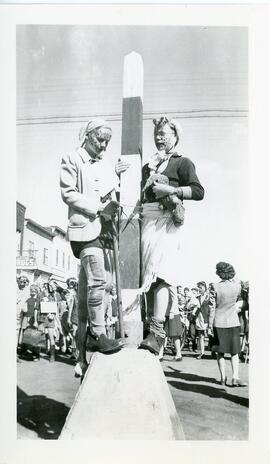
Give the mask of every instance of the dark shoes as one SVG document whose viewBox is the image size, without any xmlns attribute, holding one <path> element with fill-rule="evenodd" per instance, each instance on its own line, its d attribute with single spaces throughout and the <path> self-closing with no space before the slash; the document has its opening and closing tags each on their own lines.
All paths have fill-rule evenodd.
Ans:
<svg viewBox="0 0 270 464">
<path fill-rule="evenodd" d="M 222 386 L 226 386 L 227 384 L 227 377 L 225 377 L 225 379 L 218 380 L 216 381 L 217 383 L 218 384 Z"/>
<path fill-rule="evenodd" d="M 197 356 L 197 360 L 198 358 L 199 360 L 204 358 L 204 354 L 201 354 Z"/>
<path fill-rule="evenodd" d="M 125 343 L 120 339 L 110 339 L 105 336 L 107 335 L 102 334 L 99 336 L 93 334 L 88 332 L 88 340 L 87 347 L 90 351 L 103 353 L 110 354 L 108 353 L 113 353 L 118 351 L 123 347 Z"/>
<path fill-rule="evenodd" d="M 139 347 L 139 349 L 144 349 L 149 351 L 157 355 L 161 352 L 160 351 L 164 344 L 165 339 L 162 339 L 164 338 L 158 336 L 151 332 L 141 343 Z"/>
<path fill-rule="evenodd" d="M 192 345 L 192 350 L 195 354 L 197 351 L 197 346 L 196 342 L 193 342 Z"/>
<path fill-rule="evenodd" d="M 239 379 L 232 379 L 232 387 L 246 387 L 247 385 L 248 384 L 244 382 Z"/>
<path fill-rule="evenodd" d="M 78 361 L 75 366 L 74 369 L 74 373 L 76 378 L 81 378 L 82 380 L 87 370 L 88 365 L 86 361 L 82 362 L 80 362 Z"/>
<path fill-rule="evenodd" d="M 36 361 L 40 361 L 40 351 L 41 351 L 40 347 L 34 347 L 32 351 L 33 361 L 38 362 Z"/>
<path fill-rule="evenodd" d="M 232 379 L 232 382 L 231 387 L 246 387 L 247 385 L 247 383 L 243 382 L 239 379 Z M 224 386 L 228 386 L 227 381 L 227 377 L 224 378 L 226 379 L 217 380 L 216 382 L 220 385 Z"/>
</svg>

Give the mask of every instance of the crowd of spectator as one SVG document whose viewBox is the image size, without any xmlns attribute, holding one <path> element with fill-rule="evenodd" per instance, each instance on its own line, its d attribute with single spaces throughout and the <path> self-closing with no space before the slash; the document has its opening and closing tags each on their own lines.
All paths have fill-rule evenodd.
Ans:
<svg viewBox="0 0 270 464">
<path fill-rule="evenodd" d="M 77 304 L 77 278 L 69 278 L 66 283 L 65 288 L 61 286 L 54 280 L 50 280 L 47 282 L 30 284 L 28 277 L 23 275 L 18 277 L 17 282 L 18 286 L 17 291 L 17 351 L 18 355 L 17 360 L 21 357 L 32 355 L 32 359 L 36 361 L 40 359 L 40 352 L 43 347 L 49 356 L 49 361 L 54 362 L 56 350 L 68 355 L 75 359 L 76 357 L 76 335 L 78 323 Z M 51 304 L 46 306 L 47 302 Z"/>
<path fill-rule="evenodd" d="M 17 278 L 17 359 L 28 357 L 35 361 L 40 360 L 40 352 L 43 348 L 48 355 L 48 360 L 53 363 L 57 352 L 68 356 L 75 361 L 77 356 L 78 302 L 77 292 L 78 288 L 77 278 L 69 278 L 66 283 L 65 288 L 53 280 L 40 284 L 35 283 L 30 285 L 29 279 L 23 275 Z M 195 355 L 199 361 L 205 357 L 206 346 L 211 351 L 214 359 L 217 355 L 213 348 L 214 339 L 213 326 L 216 304 L 215 292 L 212 284 L 207 285 L 205 281 L 200 281 L 190 288 L 183 286 L 177 286 L 178 310 L 176 314 L 169 314 L 166 318 L 165 328 L 167 337 L 164 348 L 160 353 L 159 357 L 163 360 L 164 350 L 173 354 L 175 361 L 183 361 L 182 351 L 184 350 Z M 237 302 L 241 341 L 240 360 L 247 361 L 249 327 L 248 322 L 248 302 L 249 284 L 241 282 L 241 292 Z M 110 339 L 115 337 L 115 324 L 118 319 L 118 312 L 116 290 L 115 285 L 111 284 L 106 286 L 105 301 L 105 318 L 107 335 Z M 28 341 L 35 333 L 39 334 L 39 338 L 35 344 Z M 44 303 L 53 302 L 51 309 L 44 310 Z"/>
<path fill-rule="evenodd" d="M 165 352 L 174 352 L 174 361 L 183 361 L 182 350 L 184 349 L 196 356 L 198 360 L 205 358 L 205 353 L 206 347 L 210 350 L 213 358 L 217 357 L 214 350 L 212 350 L 214 337 L 213 328 L 213 323 L 215 314 L 216 302 L 215 293 L 213 288 L 213 284 L 208 284 L 204 281 L 200 281 L 190 288 L 183 286 L 177 286 L 178 310 L 177 314 L 167 316 L 165 326 L 167 337 L 165 345 Z M 248 303 L 249 289 L 249 282 L 241 282 L 241 293 L 236 304 L 237 306 L 240 328 L 240 336 L 241 348 L 239 356 L 241 361 L 246 361 L 248 356 L 249 328 L 249 307 Z M 159 355 L 162 360 L 164 351 L 163 349 Z"/>
<path fill-rule="evenodd" d="M 57 352 L 70 356 L 75 361 L 77 357 L 78 302 L 78 282 L 76 278 L 69 278 L 66 282 L 65 288 L 54 280 L 50 280 L 46 282 L 30 284 L 27 276 L 21 275 L 17 279 L 17 360 L 26 357 L 35 361 L 39 361 L 41 349 L 45 350 L 48 355 L 49 362 L 55 361 L 55 356 Z M 105 301 L 105 313 L 106 331 L 109 338 L 115 338 L 115 323 L 118 319 L 118 315 L 116 291 L 115 285 L 111 284 L 106 286 Z M 50 307 L 45 305 L 49 302 L 53 304 Z"/>
</svg>

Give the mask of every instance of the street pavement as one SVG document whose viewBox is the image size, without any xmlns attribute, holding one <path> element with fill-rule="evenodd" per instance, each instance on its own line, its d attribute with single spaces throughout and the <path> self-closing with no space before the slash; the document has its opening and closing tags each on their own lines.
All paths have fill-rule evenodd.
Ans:
<svg viewBox="0 0 270 464">
<path fill-rule="evenodd" d="M 248 387 L 231 388 L 231 368 L 229 359 L 225 360 L 228 378 L 228 386 L 221 386 L 215 382 L 218 377 L 217 363 L 207 351 L 205 359 L 198 360 L 195 353 L 183 351 L 183 362 L 173 361 L 173 356 L 167 351 L 161 364 L 184 430 L 186 440 L 248 440 Z M 74 377 L 74 367 L 73 362 L 69 357 L 58 353 L 55 363 L 50 363 L 46 355 L 42 354 L 40 362 L 24 360 L 17 364 L 17 439 L 58 439 L 67 415 L 80 385 L 80 379 Z M 248 364 L 240 363 L 240 378 L 248 383 Z"/>
</svg>

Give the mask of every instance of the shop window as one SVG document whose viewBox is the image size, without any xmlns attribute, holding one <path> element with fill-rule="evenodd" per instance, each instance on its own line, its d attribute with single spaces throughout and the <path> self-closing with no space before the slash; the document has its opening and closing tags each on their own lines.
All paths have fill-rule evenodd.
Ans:
<svg viewBox="0 0 270 464">
<path fill-rule="evenodd" d="M 48 265 L 48 249 L 44 248 L 43 251 L 43 263 L 44 265 Z"/>
</svg>

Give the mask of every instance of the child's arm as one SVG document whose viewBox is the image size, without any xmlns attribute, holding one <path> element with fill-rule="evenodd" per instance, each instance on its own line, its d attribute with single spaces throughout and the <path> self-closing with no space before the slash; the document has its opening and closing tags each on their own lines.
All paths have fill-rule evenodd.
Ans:
<svg viewBox="0 0 270 464">
<path fill-rule="evenodd" d="M 73 293 L 68 299 L 67 303 L 68 305 L 68 316 L 67 320 L 68 324 L 71 324 L 71 317 L 74 304 L 75 296 Z"/>
<path fill-rule="evenodd" d="M 37 299 L 34 310 L 34 327 L 38 328 L 38 314 L 40 310 L 40 302 L 38 298 Z"/>
<path fill-rule="evenodd" d="M 36 308 L 34 311 L 34 325 L 33 323 L 34 327 L 38 328 L 36 327 L 38 327 L 38 323 L 37 319 L 38 311 Z"/>
</svg>

